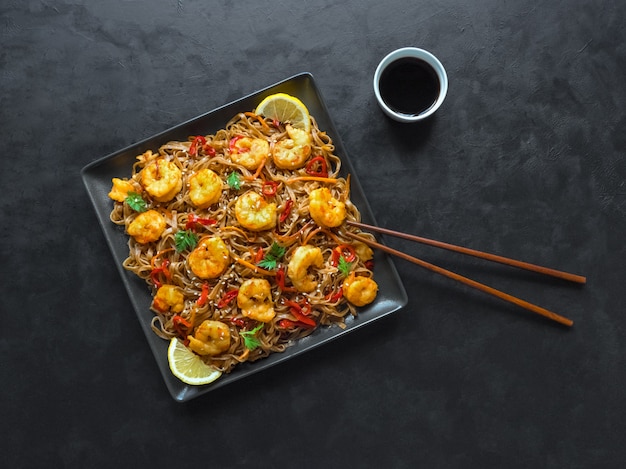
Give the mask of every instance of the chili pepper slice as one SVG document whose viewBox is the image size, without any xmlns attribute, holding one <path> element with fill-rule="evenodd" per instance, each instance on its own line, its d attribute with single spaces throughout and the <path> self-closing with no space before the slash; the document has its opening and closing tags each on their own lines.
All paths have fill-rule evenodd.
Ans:
<svg viewBox="0 0 626 469">
<path fill-rule="evenodd" d="M 266 196 L 270 197 L 276 195 L 278 186 L 278 183 L 275 181 L 265 181 L 262 185 L 262 189 L 261 189 L 264 196 Z"/>
<path fill-rule="evenodd" d="M 196 304 L 201 307 L 205 305 L 208 299 L 209 287 L 208 283 L 204 282 L 206 283 L 203 283 L 201 293 L 198 299 Z"/>
<path fill-rule="evenodd" d="M 157 288 L 157 289 L 161 287 L 162 283 L 158 277 L 158 274 L 163 270 L 160 268 L 156 268 L 158 269 L 153 269 L 150 274 L 151 279 L 153 283 Z"/>
<path fill-rule="evenodd" d="M 192 156 L 197 156 L 198 150 L 198 144 L 202 145 L 206 145 L 206 138 L 202 136 L 196 136 L 193 140 L 188 151 L 189 155 Z"/>
<path fill-rule="evenodd" d="M 231 153 L 244 153 L 248 151 L 248 149 L 244 148 L 238 148 L 236 145 L 237 142 L 243 138 L 245 138 L 241 135 L 238 135 L 230 139 L 229 145 L 229 149 Z"/>
<path fill-rule="evenodd" d="M 209 144 L 205 144 L 204 146 L 203 144 L 203 149 L 206 154 L 212 157 L 216 155 L 216 151 L 214 147 Z"/>
<path fill-rule="evenodd" d="M 195 214 L 191 213 L 188 217 L 185 227 L 186 230 L 192 229 L 192 230 L 196 228 L 198 224 L 206 226 L 209 225 L 213 225 L 217 223 L 217 220 L 209 218 L 205 218 L 197 217 Z"/>
<path fill-rule="evenodd" d="M 172 319 L 173 326 L 176 331 L 180 337 L 186 337 L 188 333 L 192 326 L 186 319 L 179 315 L 175 315 Z"/>
<path fill-rule="evenodd" d="M 246 324 L 245 320 L 242 318 L 234 317 L 230 319 L 230 321 L 231 323 L 240 327 L 241 328 L 245 328 Z"/>
<path fill-rule="evenodd" d="M 238 289 L 234 289 L 224 294 L 217 304 L 218 309 L 219 308 L 223 308 L 227 306 L 229 304 L 237 297 L 239 291 Z"/>
<path fill-rule="evenodd" d="M 328 172 L 326 160 L 323 156 L 316 156 L 310 160 L 307 164 L 305 168 L 306 173 L 312 176 L 328 178 Z"/>
<path fill-rule="evenodd" d="M 150 274 L 151 279 L 156 287 L 159 288 L 162 286 L 162 282 L 160 281 L 159 274 L 162 273 L 168 279 L 172 278 L 169 269 L 169 259 L 163 259 L 161 266 L 153 268 Z"/>
<path fill-rule="evenodd" d="M 292 199 L 288 199 L 285 203 L 285 207 L 283 211 L 280 215 L 279 220 L 280 222 L 284 222 L 286 220 L 290 213 L 293 205 L 293 201 Z"/>
</svg>

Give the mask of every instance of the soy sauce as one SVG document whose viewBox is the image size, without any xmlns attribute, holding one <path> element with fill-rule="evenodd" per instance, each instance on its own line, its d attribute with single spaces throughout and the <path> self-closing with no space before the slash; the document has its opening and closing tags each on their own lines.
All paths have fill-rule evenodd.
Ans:
<svg viewBox="0 0 626 469">
<path fill-rule="evenodd" d="M 381 96 L 387 105 L 395 112 L 410 115 L 418 115 L 426 111 L 433 106 L 439 96 L 440 88 L 439 79 L 434 69 L 423 60 L 411 57 L 406 57 L 397 60 L 386 67 L 381 74 L 379 86 Z"/>
</svg>

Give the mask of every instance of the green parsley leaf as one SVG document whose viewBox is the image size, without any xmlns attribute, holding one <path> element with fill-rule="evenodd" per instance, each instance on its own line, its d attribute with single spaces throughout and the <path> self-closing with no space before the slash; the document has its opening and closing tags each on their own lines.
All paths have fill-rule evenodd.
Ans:
<svg viewBox="0 0 626 469">
<path fill-rule="evenodd" d="M 350 272 L 352 267 L 352 263 L 348 262 L 343 256 L 341 256 L 338 263 L 338 269 L 344 276 L 348 276 Z"/>
<path fill-rule="evenodd" d="M 278 264 L 277 260 L 273 258 L 268 258 L 266 255 L 257 265 L 262 268 L 266 270 L 273 270 L 277 268 L 277 264 Z"/>
<path fill-rule="evenodd" d="M 273 243 L 268 254 L 269 255 L 279 260 L 284 256 L 286 249 L 282 246 L 275 242 L 273 242 Z"/>
<path fill-rule="evenodd" d="M 175 238 L 176 250 L 179 252 L 189 249 L 189 250 L 194 249 L 198 242 L 198 238 L 196 234 L 191 230 L 182 230 L 175 233 Z"/>
<path fill-rule="evenodd" d="M 240 336 L 243 338 L 245 347 L 252 351 L 261 345 L 260 340 L 256 337 L 256 333 L 263 328 L 264 324 L 262 323 L 250 331 L 246 331 L 240 332 Z"/>
<path fill-rule="evenodd" d="M 145 212 L 147 209 L 147 204 L 145 200 L 141 196 L 141 195 L 135 192 L 128 192 L 127 198 L 126 196 L 125 201 L 129 206 L 129 207 L 135 211 L 140 212 Z"/>
<path fill-rule="evenodd" d="M 241 178 L 239 174 L 239 173 L 233 171 L 228 175 L 227 179 L 227 183 L 229 187 L 235 190 L 239 190 L 241 187 Z"/>
<path fill-rule="evenodd" d="M 258 263 L 258 266 L 267 270 L 273 270 L 277 268 L 278 263 L 285 254 L 285 247 L 281 246 L 274 241 L 269 251 L 265 254 L 264 258 Z"/>
</svg>

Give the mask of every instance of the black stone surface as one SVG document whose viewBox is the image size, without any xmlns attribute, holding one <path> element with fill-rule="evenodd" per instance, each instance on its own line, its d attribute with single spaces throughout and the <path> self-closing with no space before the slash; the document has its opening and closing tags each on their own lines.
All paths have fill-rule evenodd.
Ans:
<svg viewBox="0 0 626 469">
<path fill-rule="evenodd" d="M 172 1 L 6 1 L 0 7 L 0 240 L 2 326 L 0 344 L 0 445 L 4 467 L 273 467 L 618 468 L 626 461 L 625 334 L 626 122 L 626 3 L 618 0 L 435 2 L 385 1 L 230 2 Z M 388 238 L 389 244 L 570 317 L 576 323 L 570 330 L 400 260 L 396 264 L 409 294 L 409 305 L 401 312 L 296 359 L 182 405 L 170 398 L 122 285 L 80 178 L 80 169 L 95 159 L 304 70 L 315 76 L 380 225 L 587 275 L 584 288 Z M 370 79 L 379 60 L 392 49 L 408 45 L 422 47 L 437 55 L 449 71 L 450 91 L 442 109 L 428 122 L 411 126 L 390 122 L 376 106 Z"/>
</svg>

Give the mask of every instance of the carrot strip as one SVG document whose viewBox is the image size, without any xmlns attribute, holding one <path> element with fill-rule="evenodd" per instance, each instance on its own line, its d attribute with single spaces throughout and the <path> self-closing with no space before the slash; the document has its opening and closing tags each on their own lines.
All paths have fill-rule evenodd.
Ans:
<svg viewBox="0 0 626 469">
<path fill-rule="evenodd" d="M 159 257 L 168 252 L 173 251 L 176 249 L 174 248 L 169 248 L 157 252 L 151 259 L 150 262 L 152 268 L 155 269 L 157 268 L 155 264 L 155 262 Z"/>
<path fill-rule="evenodd" d="M 253 175 L 249 176 L 244 176 L 244 180 L 251 181 L 255 179 L 259 176 L 265 165 L 267 161 L 267 158 L 264 158 L 259 166 Z"/>
<path fill-rule="evenodd" d="M 245 266 L 252 270 L 256 273 L 258 273 L 270 276 L 274 276 L 277 274 L 276 273 L 259 267 L 245 260 L 238 257 L 235 257 L 235 261 L 240 264 Z"/>
<path fill-rule="evenodd" d="M 270 128 L 265 121 L 262 116 L 259 115 L 252 112 L 245 112 L 244 115 L 248 117 L 252 118 L 256 120 L 262 125 L 263 129 L 269 133 L 271 130 Z"/>
<path fill-rule="evenodd" d="M 324 231 L 323 229 L 318 227 L 317 229 L 311 231 L 302 242 L 303 245 L 305 245 L 317 234 L 322 231 Z"/>
</svg>

